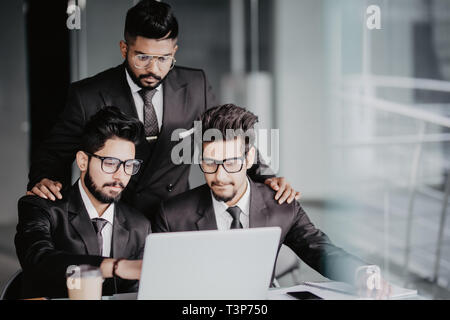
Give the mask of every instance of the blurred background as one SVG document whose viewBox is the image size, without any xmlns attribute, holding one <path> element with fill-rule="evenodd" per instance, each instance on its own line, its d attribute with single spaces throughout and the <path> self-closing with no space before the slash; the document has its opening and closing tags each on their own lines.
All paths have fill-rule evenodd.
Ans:
<svg viewBox="0 0 450 320">
<path fill-rule="evenodd" d="M 279 129 L 279 163 L 272 163 L 302 194 L 301 203 L 313 222 L 338 245 L 381 267 L 385 277 L 394 284 L 417 289 L 422 297 L 436 299 L 450 299 L 450 221 L 447 217 L 450 188 L 450 0 L 166 0 L 171 4 L 180 23 L 179 48 L 176 64 L 205 69 L 219 103 L 231 102 L 247 107 L 261 117 L 261 127 Z M 0 37 L 3 45 L 0 54 L 0 139 L 3 152 L 0 162 L 1 189 L 0 230 L 0 290 L 14 272 L 19 269 L 13 241 L 17 219 L 17 200 L 25 193 L 30 156 L 49 132 L 64 104 L 69 83 L 89 76 L 122 63 L 118 44 L 122 38 L 126 11 L 137 2 L 129 0 L 23 1 L 0 1 Z M 306 280 L 322 279 L 319 275 L 292 256 L 286 249 L 277 271 L 280 284 L 286 286 Z M 80 29 L 69 30 L 66 25 L 72 4 L 80 9 Z M 371 4 L 380 8 L 380 29 L 371 29 L 367 22 L 373 14 L 366 11 Z M 198 168 L 192 167 L 191 186 L 202 184 L 202 178 Z"/>
</svg>

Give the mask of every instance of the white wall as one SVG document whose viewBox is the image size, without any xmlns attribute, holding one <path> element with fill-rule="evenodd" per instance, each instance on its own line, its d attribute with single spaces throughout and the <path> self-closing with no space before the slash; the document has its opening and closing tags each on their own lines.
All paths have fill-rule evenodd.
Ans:
<svg viewBox="0 0 450 320">
<path fill-rule="evenodd" d="M 123 34 L 126 14 L 129 8 L 133 6 L 133 0 L 86 0 L 85 32 L 86 36 L 86 40 L 87 76 L 91 76 L 124 62 L 119 49 L 119 41 L 123 39 Z"/>
<path fill-rule="evenodd" d="M 275 74 L 275 127 L 280 129 L 280 142 L 281 146 L 280 163 L 281 175 L 286 176 L 303 195 L 303 199 L 319 199 L 324 197 L 325 191 L 327 150 L 325 138 L 327 130 L 323 107 L 324 97 L 324 57 L 322 1 L 316 0 L 275 0 L 275 41 L 274 45 L 275 55 Z"/>
</svg>

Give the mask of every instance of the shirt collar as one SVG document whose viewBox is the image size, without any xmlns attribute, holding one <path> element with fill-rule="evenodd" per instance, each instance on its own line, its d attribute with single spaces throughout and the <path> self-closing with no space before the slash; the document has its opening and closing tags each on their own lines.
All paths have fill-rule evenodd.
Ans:
<svg viewBox="0 0 450 320">
<path fill-rule="evenodd" d="M 130 88 L 132 92 L 132 93 L 136 93 L 140 91 L 142 88 L 137 85 L 132 79 L 128 72 L 128 71 L 125 67 L 126 77 L 127 81 Z M 162 88 L 162 83 L 155 89 L 158 91 L 160 91 Z"/>
<path fill-rule="evenodd" d="M 99 218 L 99 217 L 98 213 L 84 189 L 81 182 L 81 179 L 79 179 L 78 184 L 82 200 L 91 220 L 95 218 Z M 115 207 L 114 203 L 111 203 L 100 218 L 107 220 L 109 223 L 113 224 L 114 216 L 114 207 Z"/>
<path fill-rule="evenodd" d="M 246 181 L 247 185 L 246 190 L 244 194 L 235 206 L 238 206 L 241 210 L 244 215 L 249 216 L 250 204 L 250 184 L 247 177 Z M 214 211 L 218 213 L 226 211 L 228 209 L 228 205 L 225 202 L 216 200 L 212 192 L 212 190 L 210 190 L 214 209 Z"/>
</svg>

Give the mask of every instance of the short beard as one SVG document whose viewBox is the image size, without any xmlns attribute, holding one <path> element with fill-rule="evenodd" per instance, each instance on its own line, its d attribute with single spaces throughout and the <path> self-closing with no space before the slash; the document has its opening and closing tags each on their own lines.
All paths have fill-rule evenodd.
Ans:
<svg viewBox="0 0 450 320">
<path fill-rule="evenodd" d="M 136 76 L 130 66 L 128 62 L 128 59 L 125 59 L 125 67 L 128 72 L 129 75 L 133 82 L 142 89 L 155 89 L 159 87 L 165 79 L 167 76 L 163 78 L 159 78 L 159 77 L 151 73 L 143 75 L 142 75 L 139 77 Z M 159 79 L 159 83 L 158 81 L 154 86 L 148 87 L 143 87 L 140 80 L 141 76 L 143 78 L 148 76 L 152 76 L 156 79 Z"/>
<path fill-rule="evenodd" d="M 227 197 L 218 195 L 214 192 L 212 188 L 211 189 L 212 193 L 215 199 L 220 202 L 220 201 L 225 202 L 225 203 L 230 201 L 236 196 L 237 192 L 238 191 L 233 191 L 232 195 Z"/>
<path fill-rule="evenodd" d="M 122 193 L 121 191 L 117 196 L 113 197 L 107 195 L 101 191 L 98 187 L 93 181 L 91 176 L 90 175 L 89 167 L 88 166 L 84 179 L 84 183 L 87 188 L 89 191 L 94 197 L 96 199 L 100 202 L 106 204 L 116 203 L 120 200 Z M 122 183 L 117 183 L 117 185 L 124 187 Z M 105 184 L 108 185 L 112 185 L 110 184 Z"/>
</svg>

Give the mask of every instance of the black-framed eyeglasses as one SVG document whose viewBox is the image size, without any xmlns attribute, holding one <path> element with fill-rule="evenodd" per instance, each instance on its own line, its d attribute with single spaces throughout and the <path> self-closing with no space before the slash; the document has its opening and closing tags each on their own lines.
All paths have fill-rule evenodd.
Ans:
<svg viewBox="0 0 450 320">
<path fill-rule="evenodd" d="M 94 157 L 101 160 L 101 167 L 104 172 L 110 174 L 116 173 L 119 169 L 123 163 L 124 171 L 127 175 L 133 175 L 137 174 L 140 168 L 143 161 L 139 159 L 131 159 L 123 161 L 117 158 L 111 157 L 104 157 L 84 151 L 89 156 Z"/>
<path fill-rule="evenodd" d="M 220 164 L 226 172 L 231 173 L 236 173 L 241 171 L 245 162 L 245 157 L 233 157 L 235 158 L 230 158 L 222 160 L 216 160 L 207 158 L 203 158 L 200 163 L 200 167 L 202 171 L 207 174 L 212 174 L 216 173 Z"/>
</svg>

